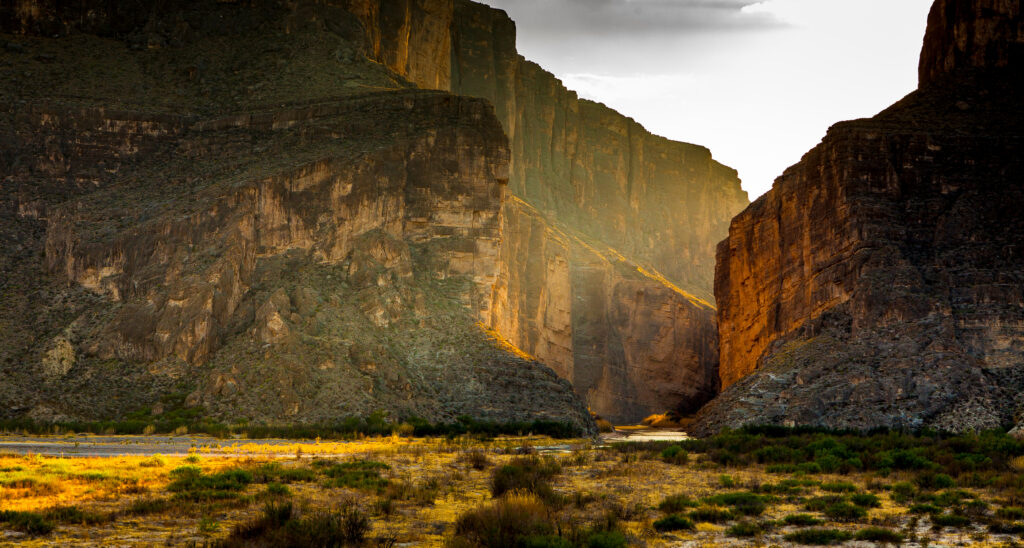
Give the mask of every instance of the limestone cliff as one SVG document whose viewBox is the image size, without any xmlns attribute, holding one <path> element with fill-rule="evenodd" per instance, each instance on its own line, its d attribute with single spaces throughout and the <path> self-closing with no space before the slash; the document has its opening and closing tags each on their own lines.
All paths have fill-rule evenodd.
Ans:
<svg viewBox="0 0 1024 548">
<path fill-rule="evenodd" d="M 472 279 L 471 289 L 445 294 L 471 307 L 470 314 L 506 341 L 561 373 L 594 410 L 616 421 L 633 421 L 653 412 L 693 410 L 716 392 L 718 383 L 714 315 L 709 305 L 714 243 L 725 235 L 727 220 L 747 202 L 734 171 L 713 161 L 707 148 L 662 139 L 602 105 L 580 100 L 553 76 L 515 53 L 515 25 L 503 12 L 462 0 L 368 0 L 211 2 L 195 0 L 157 4 L 95 0 L 69 5 L 51 0 L 20 0 L 0 6 L 0 23 L 13 61 L 2 66 L 10 123 L 0 126 L 1 159 L 22 172 L 5 180 L 2 198 L 20 228 L 33 233 L 25 260 L 44 249 L 51 274 L 115 302 L 144 301 L 146 306 L 120 310 L 113 325 L 92 348 L 106 359 L 144 362 L 172 357 L 196 367 L 212 363 L 242 329 L 235 315 L 261 259 L 302 250 L 314 264 L 354 260 L 368 232 L 382 231 L 409 246 L 413 270 Z M 508 182 L 512 202 L 479 190 L 430 201 L 408 193 L 398 173 L 386 174 L 389 183 L 376 183 L 377 200 L 360 206 L 332 197 L 293 205 L 292 187 L 309 185 L 326 191 L 343 168 L 322 158 L 275 172 L 233 155 L 266 151 L 281 129 L 375 144 L 390 138 L 373 131 L 371 118 L 343 125 L 337 119 L 353 96 L 418 87 L 488 99 L 509 139 Z M 262 175 L 247 182 L 260 193 L 256 204 L 243 194 L 225 194 L 213 217 L 174 210 L 182 196 L 113 225 L 96 221 L 99 199 L 123 205 L 131 195 L 124 187 L 142 157 L 154 173 L 152 154 L 169 162 L 169 150 L 221 160 Z M 189 271 L 197 242 L 220 238 L 240 219 L 247 219 L 239 234 L 262 243 L 219 249 L 214 270 Z M 374 311 L 375 322 L 391 322 L 411 309 L 407 294 Z M 420 244 L 455 235 L 464 238 L 439 261 Z M 366 115 L 396 116 L 387 102 L 365 98 Z M 386 156 L 397 165 L 414 164 L 426 151 Z M 433 165 L 443 174 L 464 157 L 465 150 Z M 274 338 L 273 328 L 254 328 L 253 336 Z M 183 182 L 208 181 L 200 174 L 181 175 Z M 11 351 L 23 356 L 32 345 L 26 342 Z M 140 203 L 160 201 L 152 194 L 137 198 Z M 385 246 L 386 257 L 406 252 Z M 278 157 L 264 154 L 268 166 Z"/>
<path fill-rule="evenodd" d="M 593 410 L 615 421 L 632 422 L 654 412 L 694 410 L 717 390 L 714 316 L 709 311 L 715 245 L 726 233 L 728 220 L 748 202 L 734 171 L 714 161 L 706 148 L 655 137 L 634 121 L 602 105 L 580 99 L 551 74 L 516 53 L 514 24 L 505 13 L 471 1 L 457 0 L 453 26 L 451 87 L 455 92 L 491 100 L 511 142 L 510 192 L 531 208 L 529 222 L 517 222 L 517 214 L 506 215 L 502 264 L 508 265 L 507 284 L 498 288 L 492 325 L 508 339 L 570 379 Z M 568 231 L 599 248 L 612 250 L 628 268 L 614 269 L 577 245 L 564 246 L 540 235 Z M 613 301 L 635 299 L 632 319 Z M 544 260 L 548 266 L 523 267 Z M 635 276 L 642 269 L 652 276 Z M 697 297 L 685 296 L 678 287 Z"/>
<path fill-rule="evenodd" d="M 960 430 L 995 427 L 1012 422 L 1023 403 L 1018 394 L 1024 385 L 1024 258 L 1021 247 L 1024 167 L 1020 155 L 1024 117 L 1020 60 L 1014 53 L 1022 16 L 1016 3 L 940 0 L 933 6 L 922 56 L 921 88 L 872 119 L 836 124 L 821 143 L 775 182 L 774 188 L 733 220 L 728 239 L 719 246 L 715 289 L 718 302 L 723 393 L 700 413 L 696 431 L 704 433 L 750 421 L 852 428 L 892 427 Z"/>
<path fill-rule="evenodd" d="M 626 259 L 613 249 L 568 228 L 554 226 L 548 218 L 523 201 L 513 197 L 505 206 L 501 266 L 494 292 L 493 323 L 497 332 L 514 335 L 510 341 L 569 380 L 595 413 L 622 423 L 636 422 L 649 415 L 669 409 L 682 412 L 693 411 L 718 391 L 714 307 L 688 294 L 666 280 Z"/>
<path fill-rule="evenodd" d="M 275 5 L 272 11 L 198 2 L 147 9 L 141 25 L 119 30 L 123 5 L 96 3 L 83 24 L 72 11 L 23 2 L 2 17 L 7 29 L 19 31 L 57 23 L 71 33 L 61 38 L 3 35 L 10 57 L 0 64 L 1 234 L 16 245 L 2 253 L 2 328 L 0 406 L 3 416 L 45 419 L 110 418 L 162 404 L 200 406 L 215 417 L 259 421 L 319 422 L 379 411 L 445 421 L 463 414 L 496 421 L 554 419 L 591 431 L 590 417 L 568 384 L 548 368 L 509 353 L 479 323 L 490 316 L 491 295 L 498 273 L 503 200 L 508 177 L 508 143 L 489 103 L 411 88 L 398 74 L 365 58 L 366 49 L 392 42 L 365 40 L 357 16 L 347 16 L 356 33 L 324 20 L 324 5 Z M 227 19 L 235 25 L 209 34 L 189 22 Z M 374 16 L 394 21 L 391 2 Z M 411 56 L 394 62 L 407 69 L 420 63 Z M 90 34 L 87 22 L 108 30 Z"/>
</svg>

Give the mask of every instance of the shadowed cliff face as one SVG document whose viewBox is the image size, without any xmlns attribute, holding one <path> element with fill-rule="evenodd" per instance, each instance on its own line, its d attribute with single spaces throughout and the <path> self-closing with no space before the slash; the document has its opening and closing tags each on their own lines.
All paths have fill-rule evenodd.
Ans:
<svg viewBox="0 0 1024 548">
<path fill-rule="evenodd" d="M 421 286 L 416 273 L 469 280 L 466 287 L 441 291 L 518 349 L 559 371 L 595 411 L 619 422 L 634 421 L 654 412 L 693 410 L 714 394 L 718 387 L 715 317 L 709 303 L 714 243 L 725 235 L 727 220 L 747 202 L 734 171 L 713 161 L 707 148 L 663 140 L 603 105 L 580 100 L 550 74 L 515 53 L 515 26 L 503 12 L 470 2 L 442 0 L 211 3 L 198 0 L 161 4 L 95 1 L 68 6 L 45 0 L 20 0 L 0 7 L 0 23 L 10 31 L 61 39 L 25 38 L 29 52 L 6 68 L 5 94 L 29 105 L 8 112 L 23 128 L 3 138 L 29 152 L 4 152 L 13 166 L 33 161 L 32 173 L 6 181 L 5 193 L 18 219 L 33 218 L 34 239 L 52 273 L 122 306 L 109 317 L 111 327 L 91 340 L 88 356 L 141 363 L 171 359 L 196 367 L 220 364 L 211 389 L 194 392 L 192 400 L 227 413 L 231 405 L 207 396 L 237 389 L 244 374 L 223 353 L 237 351 L 242 331 L 259 340 L 307 331 L 288 326 L 297 297 L 287 289 L 252 296 L 262 260 L 301 254 L 313 264 L 343 264 L 369 253 L 404 274 L 384 277 L 415 285 L 359 305 L 373 332 L 424 312 L 415 294 L 442 290 Z M 376 132 L 374 117 L 398 116 L 387 101 L 338 104 L 356 95 L 418 87 L 487 98 L 509 139 L 508 202 L 485 185 L 425 197 L 407 173 L 415 168 L 419 181 L 445 180 L 470 162 L 489 164 L 493 150 L 477 151 L 464 137 L 408 138 L 396 125 L 392 151 L 359 165 L 312 157 L 307 164 L 269 169 L 278 159 L 267 152 L 285 130 L 345 140 L 355 148 L 393 138 Z M 219 182 L 217 206 L 204 214 L 178 210 L 186 196 L 134 195 L 129 180 L 140 152 L 167 154 L 171 151 L 248 167 L 248 194 Z M 186 166 L 168 165 L 182 174 L 171 188 L 196 188 L 211 181 Z M 112 224 L 102 215 L 115 215 L 102 200 L 143 209 Z M 195 268 L 201 242 L 226 239 L 234 243 L 213 249 Z M 342 125 L 336 118 L 362 108 L 367 116 Z M 485 181 L 491 171 L 477 166 L 469 177 Z M 448 116 L 415 100 L 415 108 Z M 387 235 L 392 240 L 364 239 L 370 233 Z M 323 360 L 304 355 L 296 363 Z"/>
<path fill-rule="evenodd" d="M 702 433 L 746 423 L 765 422 L 851 428 L 893 427 L 961 430 L 997 427 L 1012 422 L 1023 403 L 1018 396 L 1024 381 L 1024 256 L 1021 249 L 1024 165 L 1020 156 L 1024 112 L 1018 99 L 1024 89 L 1017 60 L 1009 55 L 1022 14 L 1005 3 L 938 1 L 933 8 L 922 54 L 922 88 L 872 119 L 836 124 L 821 143 L 775 182 L 773 189 L 733 220 L 728 239 L 719 246 L 716 279 L 724 393 L 701 412 L 696 429 Z"/>
<path fill-rule="evenodd" d="M 519 56 L 515 49 L 515 25 L 503 11 L 461 0 L 455 3 L 451 83 L 453 92 L 490 99 L 512 145 L 509 191 L 531 209 L 530 222 L 518 223 L 515 214 L 506 215 L 505 228 L 502 264 L 509 265 L 505 284 L 497 287 L 492 325 L 513 343 L 569 378 L 594 412 L 618 422 L 635 421 L 654 412 L 695 410 L 717 390 L 714 316 L 709 311 L 715 245 L 726 233 L 728 219 L 748 203 L 735 171 L 713 161 L 707 149 L 654 136 L 637 123 L 599 104 L 579 99 L 550 73 Z M 619 258 L 613 263 L 630 266 L 616 269 L 575 244 L 559 244 L 550 234 L 567 232 Z"/>
<path fill-rule="evenodd" d="M 511 355 L 480 324 L 490 317 L 491 295 L 499 270 L 503 199 L 508 178 L 508 141 L 486 101 L 417 89 L 363 54 L 409 25 L 393 4 L 370 13 L 397 26 L 382 25 L 379 42 L 365 38 L 358 17 L 324 21 L 329 6 L 278 6 L 271 13 L 228 5 L 169 6 L 138 28 L 119 31 L 120 9 L 97 3 L 87 23 L 102 26 L 102 35 L 81 33 L 85 24 L 78 15 L 25 2 L 42 10 L 16 20 L 27 27 L 54 24 L 75 32 L 61 39 L 6 35 L 22 51 L 2 66 L 0 230 L 19 246 L 2 254 L 2 415 L 46 419 L 118 417 L 156 404 L 201 406 L 212 416 L 229 419 L 318 422 L 379 411 L 449 421 L 463 414 L 498 421 L 555 419 L 592 431 L 592 421 L 568 383 L 540 364 Z M 205 34 L 188 21 L 229 18 L 238 24 L 221 33 Z M 395 64 L 409 69 L 422 63 L 394 51 Z M 429 6 L 410 4 L 410 18 Z M 33 82 L 18 81 L 26 72 L 36 75 Z"/>
</svg>

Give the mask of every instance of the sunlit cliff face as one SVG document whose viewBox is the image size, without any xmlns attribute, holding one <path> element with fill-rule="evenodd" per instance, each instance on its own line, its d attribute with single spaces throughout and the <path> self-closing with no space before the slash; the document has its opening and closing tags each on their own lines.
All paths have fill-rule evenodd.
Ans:
<svg viewBox="0 0 1024 548">
<path fill-rule="evenodd" d="M 871 116 L 915 88 L 917 60 L 931 0 L 730 0 L 692 1 L 616 0 L 589 2 L 566 0 L 484 0 L 507 11 L 517 21 L 519 50 L 563 79 L 567 87 L 631 116 L 656 134 L 708 146 L 717 160 L 738 169 L 752 200 L 770 188 L 773 180 L 819 141 L 829 126 L 837 121 Z"/>
</svg>

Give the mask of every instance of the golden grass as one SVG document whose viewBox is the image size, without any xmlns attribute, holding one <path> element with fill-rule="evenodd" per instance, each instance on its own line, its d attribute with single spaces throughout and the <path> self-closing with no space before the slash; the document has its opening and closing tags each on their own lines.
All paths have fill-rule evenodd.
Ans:
<svg viewBox="0 0 1024 548">
<path fill-rule="evenodd" d="M 23 540 L 27 546 L 186 543 L 227 535 L 232 527 L 259 514 L 266 496 L 266 485 L 252 484 L 243 492 L 243 502 L 216 506 L 176 504 L 170 511 L 128 517 L 124 511 L 137 500 L 173 497 L 168 490 L 171 469 L 188 464 L 209 473 L 276 462 L 285 467 L 307 467 L 315 457 L 340 461 L 363 459 L 384 462 L 390 467 L 381 474 L 392 483 L 383 493 L 324 487 L 320 481 L 290 483 L 291 501 L 303 508 L 334 508 L 343 500 L 353 500 L 372 520 L 370 537 L 421 546 L 444 546 L 460 516 L 491 503 L 490 481 L 494 468 L 509 463 L 525 446 L 569 443 L 574 451 L 555 455 L 563 469 L 552 481 L 555 492 L 564 499 L 557 518 L 567 523 L 594 523 L 611 514 L 617 516 L 623 530 L 635 540 L 654 547 L 692 543 L 700 546 L 735 545 L 737 541 L 726 536 L 728 525 L 701 523 L 691 532 L 657 533 L 651 523 L 663 515 L 656 508 L 667 495 L 684 494 L 696 499 L 726 491 L 743 491 L 757 484 L 775 483 L 790 476 L 767 474 L 762 466 L 724 469 L 694 454 L 689 465 L 672 465 L 653 458 L 600 449 L 580 440 L 555 441 L 544 438 L 507 438 L 484 442 L 468 439 L 417 439 L 394 436 L 343 442 L 290 442 L 270 444 L 244 440 L 234 442 L 198 441 L 193 456 L 82 458 L 0 455 L 0 504 L 7 510 L 43 511 L 51 507 L 74 505 L 84 510 L 116 515 L 112 522 L 87 527 L 61 524 L 51 536 Z M 870 510 L 870 518 L 904 525 L 910 520 L 905 508 L 879 492 L 883 507 Z M 870 474 L 820 475 L 813 478 L 824 482 L 849 481 L 866 491 L 869 484 L 879 485 L 879 478 Z M 779 500 L 758 519 L 780 520 L 789 514 L 807 513 L 800 504 Z M 933 540 L 954 540 L 969 533 L 950 530 L 938 533 L 927 530 L 924 519 L 921 530 Z M 482 452 L 491 464 L 475 470 L 467 453 Z M 730 475 L 736 487 L 722 487 L 722 474 Z M 889 484 L 906 479 L 897 473 L 880 481 Z M 816 487 L 807 487 L 806 496 L 829 494 Z M 381 514 L 380 502 L 392 498 L 387 516 Z M 977 538 L 973 545 L 997 544 L 995 540 Z M 994 503 L 998 497 L 976 490 L 979 496 Z M 214 528 L 199 526 L 204 517 L 218 525 Z M 852 530 L 859 526 L 828 524 Z"/>
</svg>

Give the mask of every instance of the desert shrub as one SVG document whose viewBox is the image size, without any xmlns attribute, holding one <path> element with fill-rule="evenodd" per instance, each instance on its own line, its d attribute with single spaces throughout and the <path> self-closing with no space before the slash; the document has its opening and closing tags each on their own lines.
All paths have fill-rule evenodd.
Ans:
<svg viewBox="0 0 1024 548">
<path fill-rule="evenodd" d="M 112 516 L 93 512 L 83 511 L 75 506 L 60 506 L 51 508 L 45 512 L 46 519 L 61 523 L 85 525 L 95 525 L 105 523 L 111 521 Z"/>
<path fill-rule="evenodd" d="M 743 521 L 734 525 L 727 529 L 726 534 L 730 536 L 743 538 L 748 537 L 753 537 L 761 534 L 766 530 L 762 525 L 755 522 L 747 521 Z"/>
<path fill-rule="evenodd" d="M 766 467 L 766 472 L 773 474 L 790 474 L 794 473 L 798 471 L 798 466 L 793 464 L 774 464 Z"/>
<path fill-rule="evenodd" d="M 735 487 L 736 483 L 734 478 L 730 475 L 726 474 L 719 475 L 719 485 L 724 488 L 731 488 Z"/>
<path fill-rule="evenodd" d="M 857 540 L 885 544 L 901 544 L 904 539 L 903 535 L 893 530 L 879 527 L 871 527 L 860 530 L 853 536 Z"/>
<path fill-rule="evenodd" d="M 845 502 L 848 497 L 841 495 L 826 495 L 824 496 L 811 497 L 804 502 L 804 509 L 811 511 L 822 512 L 828 507 L 838 503 Z"/>
<path fill-rule="evenodd" d="M 171 501 L 163 498 L 146 498 L 133 501 L 125 510 L 125 514 L 136 516 L 146 515 L 165 512 L 169 510 L 172 506 Z"/>
<path fill-rule="evenodd" d="M 525 537 L 519 540 L 517 546 L 519 548 L 575 548 L 573 543 L 566 539 L 556 535 L 538 535 L 534 536 Z"/>
<path fill-rule="evenodd" d="M 323 467 L 323 474 L 329 478 L 325 485 L 329 487 L 343 487 L 380 492 L 389 484 L 389 480 L 380 476 L 381 471 L 389 469 L 388 465 L 374 461 L 351 461 L 353 462 L 338 463 Z"/>
<path fill-rule="evenodd" d="M 168 490 L 175 493 L 175 498 L 193 501 L 209 501 L 236 498 L 240 492 L 244 490 L 248 484 L 252 483 L 252 476 L 249 472 L 242 470 L 227 470 L 212 474 L 205 474 L 196 466 L 183 466 L 171 471 L 170 475 L 173 481 L 167 486 Z"/>
<path fill-rule="evenodd" d="M 845 502 L 840 502 L 835 504 L 831 505 L 824 509 L 823 513 L 831 520 L 839 522 L 854 522 L 866 518 L 867 512 L 864 508 Z"/>
<path fill-rule="evenodd" d="M 657 520 L 653 524 L 656 531 L 663 532 L 682 530 L 693 530 L 695 527 L 694 523 L 690 520 L 677 514 L 673 514 Z"/>
<path fill-rule="evenodd" d="M 285 485 L 277 482 L 273 482 L 268 484 L 266 488 L 266 494 L 270 496 L 281 497 L 286 497 L 291 495 L 291 490 Z"/>
<path fill-rule="evenodd" d="M 877 460 L 875 468 L 880 469 L 909 470 L 928 470 L 938 468 L 938 465 L 922 455 L 922 449 L 895 449 L 883 452 L 877 455 Z"/>
<path fill-rule="evenodd" d="M 892 485 L 890 489 L 890 497 L 893 501 L 901 504 L 910 501 L 916 494 L 917 490 L 913 484 L 906 482 L 899 482 Z"/>
<path fill-rule="evenodd" d="M 613 531 L 597 531 L 589 533 L 582 544 L 587 548 L 625 548 L 627 545 L 627 540 L 623 533 L 619 531 L 611 530 Z"/>
<path fill-rule="evenodd" d="M 838 493 L 853 493 L 858 489 L 854 484 L 847 482 L 832 482 L 830 483 L 824 483 L 819 486 L 824 491 Z"/>
<path fill-rule="evenodd" d="M 276 462 L 269 462 L 249 470 L 255 483 L 270 483 L 274 482 L 281 483 L 310 482 L 316 481 L 318 475 L 314 470 L 306 468 L 287 467 L 287 468 Z"/>
<path fill-rule="evenodd" d="M 690 512 L 688 516 L 692 521 L 697 522 L 720 523 L 726 522 L 734 519 L 734 515 L 732 511 L 717 507 L 702 507 Z"/>
<path fill-rule="evenodd" d="M 600 433 L 607 433 L 614 432 L 615 429 L 611 422 L 610 422 L 605 419 L 599 418 L 594 421 L 597 426 Z"/>
<path fill-rule="evenodd" d="M 546 537 L 553 534 L 554 529 L 549 520 L 547 510 L 539 499 L 531 493 L 514 492 L 481 507 L 463 514 L 458 519 L 455 526 L 455 536 L 475 546 L 494 548 L 516 546 L 521 539 L 541 537 Z M 547 546 L 557 546 L 552 543 Z"/>
<path fill-rule="evenodd" d="M 161 454 L 157 454 L 147 459 L 142 460 L 139 464 L 139 466 L 144 467 L 162 467 L 166 466 L 166 460 Z"/>
<path fill-rule="evenodd" d="M 304 517 L 298 515 L 291 503 L 270 502 L 265 505 L 261 516 L 245 524 L 235 527 L 227 538 L 213 545 L 222 548 L 229 548 L 253 546 L 276 546 L 289 547 L 312 546 L 340 546 L 357 545 L 363 542 L 370 527 L 368 518 L 353 504 L 346 504 L 340 509 L 319 511 Z"/>
<path fill-rule="evenodd" d="M 497 497 L 511 491 L 524 491 L 534 493 L 542 497 L 547 497 L 554 494 L 548 481 L 561 472 L 561 468 L 555 460 L 550 458 L 541 459 L 535 456 L 514 459 L 512 462 L 499 468 L 494 471 L 491 482 L 491 491 L 493 496 Z"/>
<path fill-rule="evenodd" d="M 938 527 L 946 527 L 961 528 L 969 526 L 971 523 L 970 517 L 953 514 L 933 514 L 931 517 L 932 525 Z"/>
<path fill-rule="evenodd" d="M 689 459 L 689 453 L 683 449 L 680 445 L 672 445 L 663 450 L 660 455 L 662 460 L 667 463 L 679 465 L 686 465 Z"/>
<path fill-rule="evenodd" d="M 815 526 L 823 524 L 825 522 L 809 514 L 793 514 L 785 516 L 783 520 L 785 524 L 795 526 L 805 527 L 808 526 Z"/>
<path fill-rule="evenodd" d="M 0 523 L 5 523 L 12 529 L 26 533 L 33 536 L 44 535 L 51 533 L 55 527 L 53 522 L 45 517 L 41 514 L 35 512 L 15 511 L 5 510 L 7 511 L 0 511 Z"/>
<path fill-rule="evenodd" d="M 1020 535 L 1024 534 L 1024 523 L 1018 522 L 997 522 L 989 524 L 988 528 L 989 531 L 995 534 Z"/>
<path fill-rule="evenodd" d="M 767 502 L 771 499 L 767 496 L 746 492 L 737 492 L 735 493 L 724 493 L 705 498 L 704 502 L 709 505 L 716 506 L 730 506 L 737 513 L 749 516 L 757 516 L 763 513 L 767 507 Z"/>
<path fill-rule="evenodd" d="M 836 529 L 810 528 L 801 530 L 785 535 L 785 540 L 799 544 L 812 545 L 833 545 L 842 543 L 852 539 L 853 535 L 849 532 Z"/>
<path fill-rule="evenodd" d="M 865 508 L 878 508 L 882 506 L 882 504 L 878 496 L 868 493 L 857 493 L 850 496 L 850 502 L 858 506 Z"/>
<path fill-rule="evenodd" d="M 925 472 L 918 474 L 914 481 L 921 489 L 928 490 L 947 489 L 955 486 L 954 480 L 948 474 L 929 472 Z"/>
<path fill-rule="evenodd" d="M 803 462 L 805 459 L 803 452 L 796 449 L 781 445 L 771 445 L 760 448 L 752 453 L 755 460 L 759 463 L 766 464 Z"/>
<path fill-rule="evenodd" d="M 673 495 L 666 498 L 659 504 L 658 509 L 667 513 L 678 513 L 690 508 L 694 508 L 701 505 L 688 496 L 683 494 L 678 495 Z"/>
<path fill-rule="evenodd" d="M 919 503 L 911 506 L 908 510 L 909 513 L 918 514 L 938 514 L 942 512 L 942 508 L 930 503 Z"/>
<path fill-rule="evenodd" d="M 479 450 L 474 450 L 463 453 L 460 456 L 460 461 L 467 464 L 475 470 L 481 471 L 491 466 L 490 460 L 484 452 Z"/>
<path fill-rule="evenodd" d="M 1003 507 L 996 510 L 995 514 L 998 518 L 1006 520 L 1020 520 L 1024 519 L 1024 508 L 1014 507 Z"/>
</svg>

